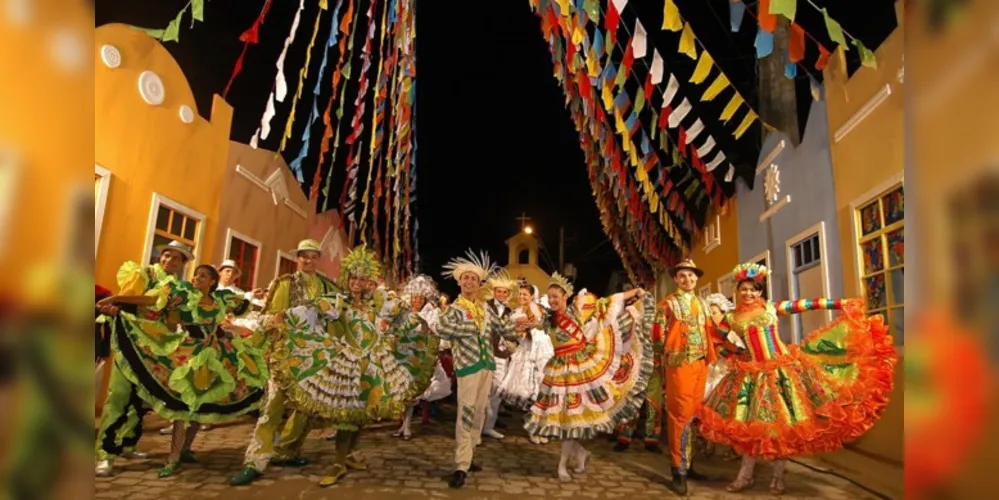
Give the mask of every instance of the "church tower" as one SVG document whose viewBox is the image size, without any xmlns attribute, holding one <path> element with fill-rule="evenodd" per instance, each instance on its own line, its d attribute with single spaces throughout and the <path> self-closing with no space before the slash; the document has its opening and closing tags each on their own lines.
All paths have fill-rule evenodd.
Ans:
<svg viewBox="0 0 999 500">
<path fill-rule="evenodd" d="M 522 231 L 511 237 L 506 241 L 508 248 L 508 263 L 505 269 L 515 279 L 524 279 L 529 283 L 537 287 L 541 293 L 545 292 L 551 276 L 538 266 L 539 258 L 540 241 L 535 235 Z"/>
</svg>

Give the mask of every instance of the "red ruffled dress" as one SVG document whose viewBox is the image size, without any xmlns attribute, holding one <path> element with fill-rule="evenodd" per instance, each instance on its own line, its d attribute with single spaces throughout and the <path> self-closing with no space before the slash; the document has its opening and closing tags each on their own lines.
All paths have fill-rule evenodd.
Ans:
<svg viewBox="0 0 999 500">
<path fill-rule="evenodd" d="M 860 300 L 816 299 L 765 303 L 759 315 L 738 323 L 730 312 L 720 328 L 737 333 L 747 347 L 746 351 L 725 360 L 730 370 L 708 397 L 699 411 L 702 435 L 712 441 L 731 446 L 738 454 L 769 460 L 834 451 L 868 431 L 880 416 L 887 404 L 892 390 L 896 356 L 891 337 L 880 315 L 865 317 Z M 786 314 L 825 309 L 843 310 L 840 318 L 806 337 L 800 345 L 785 345 L 777 334 L 777 316 Z"/>
</svg>

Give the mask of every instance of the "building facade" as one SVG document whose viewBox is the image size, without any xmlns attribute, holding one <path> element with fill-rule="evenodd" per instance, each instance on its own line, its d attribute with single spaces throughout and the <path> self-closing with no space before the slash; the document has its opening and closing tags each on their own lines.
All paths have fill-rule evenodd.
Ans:
<svg viewBox="0 0 999 500">
<path fill-rule="evenodd" d="M 722 293 L 731 299 L 734 292 L 734 285 L 731 272 L 739 262 L 739 249 L 738 204 L 737 199 L 731 198 L 720 208 L 713 208 L 709 215 L 702 235 L 693 242 L 689 257 L 704 271 L 704 275 L 698 280 L 698 294 L 702 297 L 706 297 L 712 293 Z M 675 289 L 675 285 L 666 289 Z"/>
<path fill-rule="evenodd" d="M 878 68 L 863 68 L 849 76 L 839 57 L 833 57 L 824 73 L 836 209 L 838 220 L 834 230 L 838 234 L 841 255 L 843 296 L 865 298 L 868 312 L 882 314 L 890 326 L 900 353 L 904 355 L 904 197 L 904 64 L 903 59 L 905 20 L 903 2 L 896 2 L 898 28 L 875 50 Z M 903 380 L 903 364 L 899 362 L 892 402 L 877 425 L 867 434 L 841 452 L 823 457 L 841 471 L 893 497 L 902 495 L 904 450 Z"/>
<path fill-rule="evenodd" d="M 821 100 L 812 103 L 801 144 L 794 146 L 786 135 L 780 132 L 772 132 L 765 138 L 756 170 L 755 189 L 751 192 L 741 181 L 737 186 L 739 261 L 756 262 L 766 265 L 771 271 L 766 293 L 772 300 L 827 297 L 840 297 L 843 292 L 841 265 L 842 260 L 835 193 L 833 187 L 833 171 L 830 159 L 826 104 Z M 832 318 L 832 312 L 784 316 L 780 318 L 779 331 L 783 341 L 795 343 L 808 333 L 822 326 Z"/>
<path fill-rule="evenodd" d="M 541 293 L 545 293 L 551 276 L 541 268 L 538 263 L 540 244 L 538 239 L 535 235 L 521 232 L 509 238 L 506 242 L 508 249 L 508 263 L 504 269 L 515 279 L 525 279 L 528 283 L 537 287 Z"/>
</svg>

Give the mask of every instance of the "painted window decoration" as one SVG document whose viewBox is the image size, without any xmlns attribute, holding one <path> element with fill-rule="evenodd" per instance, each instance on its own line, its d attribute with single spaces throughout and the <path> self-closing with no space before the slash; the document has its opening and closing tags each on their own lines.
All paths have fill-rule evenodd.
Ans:
<svg viewBox="0 0 999 500">
<path fill-rule="evenodd" d="M 285 255 L 279 255 L 279 271 L 278 275 L 281 276 L 294 273 L 297 271 L 297 262 L 294 260 L 284 256 Z"/>
<path fill-rule="evenodd" d="M 881 314 L 889 325 L 898 345 L 904 343 L 904 256 L 904 187 L 900 184 L 891 188 L 860 208 L 857 213 L 860 224 L 858 247 L 862 259 L 860 272 L 863 292 L 869 314 Z"/>
<path fill-rule="evenodd" d="M 153 241 L 153 251 L 151 252 L 149 264 L 157 262 L 160 254 L 155 249 L 161 245 L 169 244 L 173 240 L 187 245 L 192 249 L 196 249 L 196 239 L 201 221 L 160 203 L 158 210 Z"/>
<path fill-rule="evenodd" d="M 228 258 L 234 260 L 241 272 L 237 284 L 238 287 L 245 290 L 249 290 L 255 288 L 256 278 L 256 266 L 259 250 L 256 246 L 237 237 L 232 236 L 230 242 Z"/>
</svg>

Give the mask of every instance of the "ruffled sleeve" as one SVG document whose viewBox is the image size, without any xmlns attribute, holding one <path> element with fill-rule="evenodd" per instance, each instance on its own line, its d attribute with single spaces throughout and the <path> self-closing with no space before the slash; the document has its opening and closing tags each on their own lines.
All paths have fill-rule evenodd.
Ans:
<svg viewBox="0 0 999 500">
<path fill-rule="evenodd" d="M 236 293 L 230 290 L 216 290 L 214 294 L 215 298 L 218 302 L 222 310 L 227 314 L 232 314 L 237 317 L 245 315 L 250 309 L 250 301 L 245 298 L 245 294 L 241 293 Z"/>
<path fill-rule="evenodd" d="M 148 287 L 149 277 L 145 268 L 137 262 L 131 261 L 126 261 L 119 269 L 117 275 L 117 281 L 119 288 L 119 295 L 126 296 L 130 296 L 141 295 L 145 293 Z"/>
</svg>

